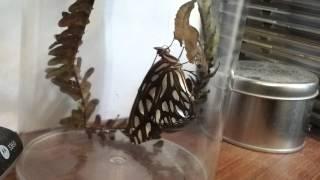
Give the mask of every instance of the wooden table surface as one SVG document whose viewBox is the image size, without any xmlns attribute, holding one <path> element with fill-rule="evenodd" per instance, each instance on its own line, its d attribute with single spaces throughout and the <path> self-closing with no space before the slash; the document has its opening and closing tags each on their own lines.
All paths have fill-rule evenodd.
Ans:
<svg viewBox="0 0 320 180">
<path fill-rule="evenodd" d="M 306 140 L 304 149 L 296 153 L 290 154 L 273 154 L 250 151 L 242 148 L 237 147 L 227 143 L 223 143 L 220 156 L 217 172 L 217 179 L 220 180 L 320 180 L 320 141 L 309 137 Z"/>
<path fill-rule="evenodd" d="M 227 143 L 223 143 L 220 156 L 217 172 L 217 179 L 220 180 L 320 180 L 320 141 L 313 138 L 307 137 L 305 144 L 305 148 L 299 152 L 292 154 L 272 154 L 250 151 Z M 13 170 L 5 180 L 17 180 Z"/>
</svg>

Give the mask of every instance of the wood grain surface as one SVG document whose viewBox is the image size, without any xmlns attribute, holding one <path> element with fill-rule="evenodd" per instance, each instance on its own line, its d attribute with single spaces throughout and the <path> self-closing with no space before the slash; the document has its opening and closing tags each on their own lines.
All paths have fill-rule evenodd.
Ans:
<svg viewBox="0 0 320 180">
<path fill-rule="evenodd" d="M 220 155 L 217 173 L 216 175 L 218 180 L 320 180 L 320 141 L 319 141 L 309 137 L 306 140 L 304 149 L 296 153 L 290 154 L 273 154 L 250 151 L 227 143 L 223 143 Z"/>
<path fill-rule="evenodd" d="M 290 154 L 273 154 L 250 151 L 227 143 L 223 143 L 220 155 L 216 178 L 218 180 L 320 180 L 320 141 L 313 138 L 307 137 L 305 143 L 304 149 L 296 153 Z M 17 180 L 14 170 L 4 180 Z"/>
</svg>

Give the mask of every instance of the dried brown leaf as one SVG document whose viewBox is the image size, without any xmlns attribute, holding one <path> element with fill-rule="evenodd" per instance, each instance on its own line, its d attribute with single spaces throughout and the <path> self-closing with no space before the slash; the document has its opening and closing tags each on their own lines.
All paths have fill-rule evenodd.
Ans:
<svg viewBox="0 0 320 180">
<path fill-rule="evenodd" d="M 70 67 L 65 65 L 63 65 L 59 67 L 48 68 L 44 71 L 47 73 L 46 76 L 47 79 L 58 76 L 66 72 L 70 71 Z"/>
<path fill-rule="evenodd" d="M 77 86 L 75 81 L 71 80 L 69 80 L 67 81 L 60 78 L 55 78 L 51 80 L 53 83 L 60 87 L 60 91 L 69 95 L 76 101 L 82 98 L 81 93 L 81 92 L 79 88 Z"/>
<path fill-rule="evenodd" d="M 64 118 L 60 120 L 60 124 L 68 128 L 74 128 L 78 127 L 78 123 L 77 120 L 73 119 L 73 117 L 67 117 L 65 118 Z"/>
<path fill-rule="evenodd" d="M 199 32 L 194 27 L 190 26 L 187 30 L 186 28 L 185 35 L 186 35 L 184 40 L 185 48 L 187 53 L 187 57 L 188 59 L 191 63 L 198 62 L 201 60 L 201 54 L 202 50 L 200 48 L 198 44 Z"/>
<path fill-rule="evenodd" d="M 194 7 L 195 0 L 192 0 L 182 5 L 179 9 L 176 15 L 175 21 L 175 25 L 174 38 L 180 42 L 180 45 L 181 47 L 184 40 L 186 35 L 185 34 L 186 29 L 188 29 L 190 25 L 189 22 L 190 14 Z"/>
<path fill-rule="evenodd" d="M 83 113 L 80 109 L 78 109 L 74 110 L 76 109 L 72 110 L 72 116 L 74 119 L 83 120 L 83 116 L 84 118 Z"/>
<path fill-rule="evenodd" d="M 73 120 L 72 117 L 67 117 L 60 120 L 60 122 L 61 125 L 71 128 L 69 127 L 74 127 L 71 125 L 73 124 Z"/>
<path fill-rule="evenodd" d="M 100 115 L 98 115 L 100 114 L 96 115 L 93 126 L 96 127 L 100 127 L 101 125 L 102 120 Z"/>
<path fill-rule="evenodd" d="M 53 56 L 57 56 L 70 57 L 70 58 L 74 57 L 77 52 L 78 51 L 74 48 L 63 46 L 60 46 L 56 47 L 51 50 L 50 50 L 48 54 Z"/>
<path fill-rule="evenodd" d="M 71 84 L 72 85 L 69 81 L 70 80 L 66 80 L 58 78 L 54 78 L 50 81 L 53 81 L 51 82 L 60 87 L 63 86 L 67 86 Z"/>
<path fill-rule="evenodd" d="M 82 58 L 80 57 L 78 57 L 76 62 L 76 66 L 80 69 L 81 69 L 82 62 Z"/>
<path fill-rule="evenodd" d="M 83 81 L 87 81 L 89 78 L 94 72 L 94 68 L 92 67 L 88 69 L 85 73 L 83 77 Z"/>
<path fill-rule="evenodd" d="M 105 127 L 108 129 L 124 129 L 126 128 L 128 123 L 128 119 L 124 118 L 120 119 L 113 120 L 115 119 L 108 120 L 105 124 Z"/>
<path fill-rule="evenodd" d="M 176 15 L 175 21 L 175 25 L 174 38 L 179 41 L 181 47 L 184 42 L 187 54 L 187 57 L 190 63 L 195 63 L 199 58 L 201 61 L 201 50 L 198 45 L 199 35 L 199 33 L 197 29 L 190 25 L 189 21 L 191 12 L 194 8 L 195 0 L 192 0 L 182 5 L 179 9 Z"/>
<path fill-rule="evenodd" d="M 94 120 L 93 124 L 92 124 L 87 128 L 86 129 L 86 133 L 88 134 L 89 138 L 92 138 L 92 135 L 98 131 L 96 130 L 100 130 L 104 128 L 103 127 L 101 123 L 102 122 L 101 117 L 99 114 L 95 116 L 95 120 Z"/>
<path fill-rule="evenodd" d="M 84 33 L 84 27 L 80 26 L 72 26 L 70 27 L 69 27 L 65 30 L 59 34 L 55 35 L 56 40 L 59 40 L 61 38 L 73 36 L 71 37 L 79 37 L 81 39 Z"/>
<path fill-rule="evenodd" d="M 71 14 L 67 12 L 63 12 L 62 14 L 63 18 L 59 21 L 58 25 L 61 27 L 78 26 L 86 26 L 89 22 L 89 15 L 85 13 L 81 12 L 76 12 Z"/>
<path fill-rule="evenodd" d="M 89 91 L 88 93 L 83 95 L 84 96 L 83 100 L 86 105 L 89 101 L 91 96 L 91 94 Z"/>
<path fill-rule="evenodd" d="M 86 118 L 88 119 L 86 119 L 87 121 L 95 110 L 96 106 L 99 104 L 99 100 L 97 99 L 92 99 L 87 105 L 85 115 L 86 113 Z"/>
<path fill-rule="evenodd" d="M 49 46 L 49 49 L 51 49 L 57 46 L 58 45 L 63 45 L 64 47 L 68 47 L 74 49 L 79 47 L 82 43 L 81 37 L 75 36 L 59 37 L 56 36 L 56 40 L 57 39 L 54 43 Z"/>
<path fill-rule="evenodd" d="M 92 7 L 93 5 L 95 0 L 78 0 L 81 1 L 85 1 L 90 3 Z"/>
<path fill-rule="evenodd" d="M 61 56 L 57 56 L 59 57 L 54 57 L 48 61 L 48 65 L 51 66 L 57 65 L 60 64 L 68 65 L 72 63 L 73 62 L 73 58 L 69 58 Z"/>
<path fill-rule="evenodd" d="M 60 120 L 60 124 L 61 124 L 67 127 L 72 128 L 81 128 L 85 126 L 85 123 L 83 119 L 84 115 L 83 117 L 83 113 L 82 111 L 78 109 L 79 110 L 72 110 L 72 113 L 70 117 L 67 117 Z"/>
<path fill-rule="evenodd" d="M 81 57 L 78 57 L 76 61 L 76 63 L 73 69 L 76 76 L 77 76 L 78 80 L 82 79 L 81 78 L 80 73 L 81 69 L 82 61 Z"/>
<path fill-rule="evenodd" d="M 92 84 L 88 81 L 82 81 L 80 86 L 81 86 L 82 95 L 83 94 L 86 96 L 89 92 L 90 94 L 91 85 Z"/>
<path fill-rule="evenodd" d="M 93 5 L 95 0 L 77 0 L 77 2 L 84 3 L 89 3 L 92 7 Z"/>
<path fill-rule="evenodd" d="M 116 120 L 110 119 L 112 120 L 107 120 L 105 124 L 105 127 L 108 129 L 112 129 L 113 126 Z"/>
<path fill-rule="evenodd" d="M 51 80 L 53 83 L 60 87 L 65 87 L 69 86 L 69 88 L 77 88 L 79 89 L 77 85 L 77 82 L 73 80 L 65 80 L 61 78 L 55 78 Z"/>
<path fill-rule="evenodd" d="M 72 12 L 85 12 L 86 14 L 90 14 L 90 13 L 92 9 L 92 4 L 88 1 L 77 1 L 69 7 L 69 11 Z"/>
<path fill-rule="evenodd" d="M 56 78 L 63 79 L 67 81 L 68 80 L 72 79 L 74 77 L 73 72 L 69 71 L 67 71 L 65 72 L 60 74 L 55 77 Z"/>
<path fill-rule="evenodd" d="M 80 69 L 76 66 L 74 66 L 74 74 L 79 80 L 79 82 L 81 78 L 80 73 L 81 69 Z"/>
<path fill-rule="evenodd" d="M 70 89 L 62 88 L 60 89 L 61 91 L 62 92 L 69 95 L 73 100 L 77 101 L 81 99 L 81 93 L 79 92 L 75 89 Z"/>
</svg>

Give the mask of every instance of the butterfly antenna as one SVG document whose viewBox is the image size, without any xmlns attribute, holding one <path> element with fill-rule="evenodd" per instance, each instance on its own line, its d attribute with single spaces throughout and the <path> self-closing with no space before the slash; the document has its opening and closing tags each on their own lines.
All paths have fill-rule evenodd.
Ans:
<svg viewBox="0 0 320 180">
<path fill-rule="evenodd" d="M 186 70 L 188 69 L 183 69 L 183 71 L 187 72 L 193 75 L 193 76 L 197 76 L 195 72 L 194 71 Z"/>
<path fill-rule="evenodd" d="M 181 66 L 190 62 L 187 61 L 179 64 L 181 65 Z"/>
<path fill-rule="evenodd" d="M 183 47 L 178 57 L 179 61 L 183 53 L 185 48 Z"/>
<path fill-rule="evenodd" d="M 158 54 L 157 52 L 154 58 L 153 62 L 151 66 L 153 66 L 158 56 Z"/>
<path fill-rule="evenodd" d="M 172 46 L 175 39 L 173 39 L 169 45 L 170 46 L 164 45 L 163 44 L 162 48 L 167 49 L 170 53 L 170 47 Z"/>
<path fill-rule="evenodd" d="M 173 44 L 174 40 L 175 41 L 174 37 L 173 39 L 168 47 L 169 49 Z"/>
</svg>

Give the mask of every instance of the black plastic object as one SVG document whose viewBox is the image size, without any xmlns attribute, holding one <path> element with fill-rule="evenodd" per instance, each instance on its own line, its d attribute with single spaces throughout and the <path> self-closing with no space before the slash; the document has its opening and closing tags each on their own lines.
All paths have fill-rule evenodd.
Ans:
<svg viewBox="0 0 320 180">
<path fill-rule="evenodd" d="M 3 178 L 4 175 L 6 171 L 7 170 L 11 167 L 21 152 L 22 152 L 23 148 L 22 142 L 18 135 L 14 132 L 5 128 L 1 127 L 0 128 L 0 179 Z"/>
</svg>

